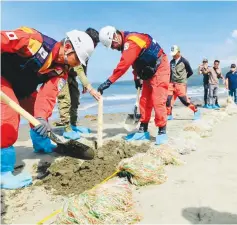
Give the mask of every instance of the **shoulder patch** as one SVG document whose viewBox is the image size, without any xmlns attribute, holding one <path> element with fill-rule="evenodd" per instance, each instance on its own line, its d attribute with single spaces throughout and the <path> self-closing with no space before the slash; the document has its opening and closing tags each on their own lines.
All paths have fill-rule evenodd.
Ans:
<svg viewBox="0 0 237 225">
<path fill-rule="evenodd" d="M 18 38 L 15 32 L 5 32 L 9 40 L 17 40 Z"/>
<path fill-rule="evenodd" d="M 124 44 L 124 50 L 127 50 L 129 47 L 129 43 L 128 42 Z"/>
<path fill-rule="evenodd" d="M 65 85 L 66 84 L 66 80 L 63 78 L 61 78 L 58 82 L 58 91 L 60 92 Z"/>
</svg>

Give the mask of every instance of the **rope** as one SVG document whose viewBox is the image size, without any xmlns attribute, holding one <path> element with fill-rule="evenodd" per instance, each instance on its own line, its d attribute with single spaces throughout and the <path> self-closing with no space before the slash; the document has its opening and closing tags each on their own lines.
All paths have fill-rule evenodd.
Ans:
<svg viewBox="0 0 237 225">
<path fill-rule="evenodd" d="M 38 222 L 37 221 L 37 225 L 40 225 L 44 223 L 50 219 L 55 216 L 63 210 L 61 209 L 59 209 L 55 211 Z M 100 185 L 106 182 L 115 176 L 121 171 L 119 170 L 118 170 L 113 173 L 113 174 L 106 178 L 100 183 L 91 188 L 90 190 L 92 190 L 99 186 Z"/>
</svg>

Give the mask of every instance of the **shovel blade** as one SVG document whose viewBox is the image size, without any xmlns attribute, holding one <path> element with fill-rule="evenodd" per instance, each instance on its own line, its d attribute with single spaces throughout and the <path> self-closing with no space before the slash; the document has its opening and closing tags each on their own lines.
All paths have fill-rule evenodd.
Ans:
<svg viewBox="0 0 237 225">
<path fill-rule="evenodd" d="M 128 114 L 126 120 L 125 119 L 125 124 L 132 125 L 137 125 L 138 121 L 139 122 L 141 115 L 139 114 L 134 115 L 136 114 Z"/>
<path fill-rule="evenodd" d="M 52 132 L 50 132 L 49 136 L 51 140 L 53 140 L 56 144 L 57 142 L 57 146 L 55 150 L 56 153 L 68 156 L 85 160 L 91 160 L 93 159 L 95 155 L 94 150 L 90 147 L 84 144 L 74 140 L 66 140 L 68 141 L 63 140 L 60 136 L 57 135 Z"/>
<path fill-rule="evenodd" d="M 58 144 L 57 148 L 54 150 L 59 154 L 61 154 L 72 157 L 85 160 L 91 160 L 94 158 L 95 154 L 93 149 L 86 145 L 74 140 L 71 140 L 64 144 Z"/>
<path fill-rule="evenodd" d="M 140 118 L 140 114 L 137 114 L 136 116 L 133 114 L 128 114 L 124 124 L 124 128 L 128 131 L 130 132 L 131 131 L 136 129 L 138 125 Z"/>
</svg>

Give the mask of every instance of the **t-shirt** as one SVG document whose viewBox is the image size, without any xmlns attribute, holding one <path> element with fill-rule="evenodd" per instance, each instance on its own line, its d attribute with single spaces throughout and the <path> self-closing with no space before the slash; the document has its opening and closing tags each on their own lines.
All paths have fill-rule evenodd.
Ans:
<svg viewBox="0 0 237 225">
<path fill-rule="evenodd" d="M 209 84 L 215 85 L 219 84 L 219 79 L 220 77 L 218 76 L 221 75 L 221 70 L 219 75 L 214 68 L 212 67 L 210 68 L 209 69 L 210 73 L 209 78 Z"/>
<path fill-rule="evenodd" d="M 226 74 L 226 79 L 228 79 L 229 90 L 233 89 L 237 89 L 237 71 L 234 72 L 230 71 Z"/>
</svg>

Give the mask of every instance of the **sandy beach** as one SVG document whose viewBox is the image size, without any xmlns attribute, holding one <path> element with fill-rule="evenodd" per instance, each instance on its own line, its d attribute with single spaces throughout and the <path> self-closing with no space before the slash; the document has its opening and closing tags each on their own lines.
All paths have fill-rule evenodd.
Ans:
<svg viewBox="0 0 237 225">
<path fill-rule="evenodd" d="M 197 224 L 195 223 L 237 224 L 237 169 L 236 165 L 237 149 L 236 135 L 237 123 L 237 114 L 231 116 L 227 116 L 217 123 L 213 124 L 212 135 L 198 139 L 195 144 L 196 150 L 179 155 L 180 159 L 185 162 L 183 166 L 166 166 L 168 180 L 160 185 L 153 185 L 135 189 L 134 196 L 137 211 L 142 215 L 141 224 L 182 223 Z M 128 158 L 138 153 L 146 152 L 146 147 L 151 143 L 144 142 L 140 143 L 135 147 L 121 140 L 128 132 L 124 127 L 124 120 L 127 114 L 123 113 L 120 114 L 104 114 L 104 139 L 105 143 L 104 152 L 106 156 L 103 160 L 97 159 L 90 163 L 72 159 L 61 164 L 61 169 L 59 178 L 50 174 L 50 178 L 41 179 L 44 175 L 51 162 L 59 161 L 63 158 L 54 153 L 49 155 L 33 153 L 32 145 L 29 136 L 29 130 L 28 125 L 21 125 L 18 141 L 15 145 L 17 154 L 17 171 L 28 171 L 33 175 L 34 181 L 32 186 L 16 191 L 2 191 L 2 207 L 3 222 L 10 224 L 35 224 L 56 210 L 60 209 L 67 198 L 91 188 L 113 173 L 119 161 L 123 158 Z M 174 120 L 168 122 L 168 134 L 171 139 L 189 132 L 183 130 L 191 123 L 193 113 L 185 107 L 176 107 L 173 112 Z M 92 128 L 92 134 L 82 137 L 92 144 L 96 137 L 96 131 L 97 121 L 95 116 L 90 116 L 81 120 L 79 124 Z M 153 143 L 157 132 L 152 118 L 149 128 Z M 207 121 L 211 118 L 209 114 L 214 111 L 206 109 L 201 109 L 203 118 Z M 80 173 L 81 177 L 75 178 L 72 173 L 78 172 L 78 167 L 84 166 L 84 172 Z M 56 216 L 53 216 L 44 222 L 48 224 L 55 221 Z M 221 106 L 225 105 L 225 99 L 221 99 Z M 64 180 L 64 174 L 69 180 Z"/>
</svg>

